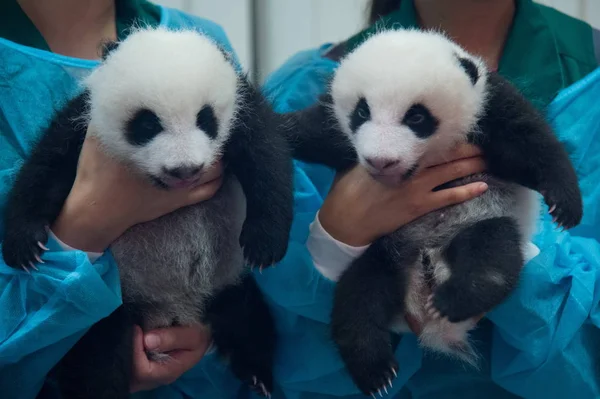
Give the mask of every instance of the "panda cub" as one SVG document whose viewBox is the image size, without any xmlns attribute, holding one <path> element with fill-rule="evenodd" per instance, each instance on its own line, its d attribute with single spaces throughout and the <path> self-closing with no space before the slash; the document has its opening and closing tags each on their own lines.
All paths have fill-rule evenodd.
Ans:
<svg viewBox="0 0 600 399">
<path fill-rule="evenodd" d="M 134 226 L 114 242 L 110 249 L 120 271 L 123 306 L 93 326 L 57 366 L 55 374 L 65 398 L 128 398 L 132 367 L 134 322 L 146 330 L 175 325 L 208 324 L 217 350 L 229 360 L 234 374 L 264 396 L 269 396 L 272 388 L 272 369 L 276 341 L 274 323 L 254 279 L 245 266 L 245 259 L 252 265 L 265 267 L 279 261 L 285 255 L 292 218 L 292 159 L 285 137 L 277 130 L 280 123 L 265 99 L 235 68 L 229 56 L 208 38 L 194 31 L 171 31 L 160 28 L 136 30 L 122 42 L 109 45 L 102 64 L 85 80 L 85 91 L 65 106 L 54 118 L 18 175 L 8 201 L 3 255 L 6 263 L 13 267 L 28 267 L 40 260 L 50 226 L 58 215 L 75 179 L 78 159 L 88 126 L 108 154 L 129 164 L 132 170 L 165 190 L 191 187 L 198 182 L 204 170 L 221 157 L 226 165 L 223 185 L 212 199 L 174 212 L 153 221 Z M 150 358 L 170 361 L 167 354 L 149 353 Z"/>
<path fill-rule="evenodd" d="M 487 71 L 482 60 L 469 54 L 440 33 L 411 30 L 383 31 L 371 37 L 342 60 L 333 77 L 329 91 L 318 104 L 292 116 L 295 123 L 288 132 L 295 158 L 306 162 L 321 163 L 342 172 L 359 162 L 376 179 L 385 184 L 398 184 L 414 175 L 426 159 L 442 159 L 457 143 L 468 142 L 481 147 L 490 172 L 453 182 L 440 189 L 476 181 L 485 181 L 490 187 L 483 195 L 470 201 L 433 212 L 376 241 L 342 275 L 336 287 L 332 318 L 333 339 L 356 385 L 365 394 L 380 393 L 394 379 L 398 367 L 391 344 L 389 330 L 398 330 L 398 321 L 409 315 L 423 327 L 419 339 L 423 346 L 457 356 L 475 364 L 475 355 L 468 339 L 468 331 L 476 325 L 475 318 L 502 302 L 516 286 L 524 263 L 524 249 L 534 230 L 539 208 L 536 191 L 542 193 L 557 223 L 567 229 L 577 225 L 582 217 L 582 200 L 575 172 L 566 152 L 541 114 L 510 84 L 496 73 Z"/>
</svg>

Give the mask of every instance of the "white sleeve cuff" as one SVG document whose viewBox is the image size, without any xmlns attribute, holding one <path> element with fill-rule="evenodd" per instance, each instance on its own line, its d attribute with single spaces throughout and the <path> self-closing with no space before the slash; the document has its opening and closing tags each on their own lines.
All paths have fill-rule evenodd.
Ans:
<svg viewBox="0 0 600 399">
<path fill-rule="evenodd" d="M 78 250 L 68 245 L 63 242 L 62 242 L 50 229 L 49 234 L 52 239 L 56 241 L 56 242 L 63 250 L 68 251 L 74 251 Z M 91 263 L 93 263 L 99 258 L 103 255 L 102 253 L 94 252 L 86 252 Z"/>
<path fill-rule="evenodd" d="M 360 256 L 368 249 L 369 245 L 358 247 L 354 247 L 341 242 L 333 238 L 322 226 L 317 213 L 314 221 L 310 226 L 310 232 L 306 244 L 309 252 L 313 260 L 314 265 L 319 272 L 326 278 L 333 281 L 337 281 L 343 272 L 348 268 L 352 261 Z"/>
</svg>

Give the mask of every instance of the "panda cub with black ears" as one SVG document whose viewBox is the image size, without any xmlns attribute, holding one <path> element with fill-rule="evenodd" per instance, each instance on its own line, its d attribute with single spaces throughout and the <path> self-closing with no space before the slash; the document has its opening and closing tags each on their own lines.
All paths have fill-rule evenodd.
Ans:
<svg viewBox="0 0 600 399">
<path fill-rule="evenodd" d="M 168 326 L 204 323 L 210 327 L 216 349 L 229 360 L 233 373 L 263 396 L 269 396 L 273 386 L 272 371 L 276 341 L 274 323 L 264 299 L 245 263 L 265 268 L 282 259 L 286 251 L 293 211 L 292 160 L 285 137 L 278 130 L 280 120 L 260 93 L 235 68 L 228 54 L 207 37 L 195 31 L 170 31 L 163 29 L 143 29 L 132 32 L 122 43 L 111 44 L 103 62 L 84 82 L 85 91 L 69 103 L 54 117 L 19 174 L 8 200 L 3 254 L 5 262 L 12 267 L 30 267 L 41 259 L 49 228 L 58 215 L 75 179 L 79 155 L 87 132 L 94 135 L 106 153 L 128 164 L 131 170 L 165 190 L 190 187 L 198 182 L 204 170 L 221 158 L 226 165 L 223 185 L 212 199 L 174 212 L 153 221 L 133 226 L 109 247 L 120 271 L 123 306 L 91 328 L 53 371 L 65 398 L 125 398 L 129 396 L 133 359 L 133 326 L 138 323 L 145 331 Z M 150 358 L 173 362 L 167 354 L 149 353 Z"/>
<path fill-rule="evenodd" d="M 408 331 L 401 321 L 407 313 L 423 327 L 419 339 L 424 347 L 450 354 L 475 364 L 476 355 L 468 339 L 468 331 L 476 325 L 475 317 L 488 311 L 503 301 L 516 286 L 524 263 L 524 250 L 534 231 L 540 207 L 535 191 L 541 193 L 557 223 L 566 228 L 574 227 L 582 219 L 583 205 L 576 174 L 566 152 L 541 114 L 505 79 L 487 70 L 482 60 L 468 53 L 440 33 L 411 30 L 383 31 L 371 37 L 344 58 L 334 74 L 329 91 L 318 104 L 292 116 L 295 123 L 288 132 L 295 158 L 308 162 L 323 163 L 341 172 L 359 163 L 384 184 L 397 184 L 417 173 L 424 160 L 441 159 L 458 143 L 467 142 L 478 145 L 483 151 L 488 167 L 488 173 L 452 182 L 447 187 L 478 181 L 485 181 L 490 188 L 478 198 L 431 213 L 374 242 L 363 255 L 354 261 L 341 277 L 336 287 L 332 318 L 333 339 L 356 385 L 365 394 L 379 393 L 392 383 L 398 369 L 388 330 Z"/>
</svg>

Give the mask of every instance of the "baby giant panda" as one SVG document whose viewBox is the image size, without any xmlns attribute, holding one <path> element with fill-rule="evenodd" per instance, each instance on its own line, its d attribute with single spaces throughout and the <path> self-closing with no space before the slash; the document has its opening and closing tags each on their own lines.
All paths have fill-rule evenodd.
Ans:
<svg viewBox="0 0 600 399">
<path fill-rule="evenodd" d="M 318 104 L 291 117 L 295 121 L 288 131 L 295 158 L 306 162 L 323 163 L 341 172 L 359 163 L 383 184 L 398 184 L 414 175 L 426 159 L 442 159 L 457 143 L 468 142 L 481 146 L 490 172 L 449 183 L 448 187 L 479 181 L 487 182 L 489 189 L 478 198 L 431 213 L 374 242 L 342 275 L 336 287 L 332 318 L 333 338 L 354 382 L 364 394 L 380 393 L 394 378 L 398 365 L 394 357 L 388 329 L 397 330 L 398 321 L 409 315 L 423 327 L 420 339 L 423 346 L 458 356 L 474 363 L 474 353 L 468 341 L 468 331 L 476 325 L 475 317 L 488 311 L 503 301 L 516 285 L 524 262 L 524 248 L 534 230 L 538 209 L 537 191 L 541 193 L 559 225 L 569 228 L 578 224 L 582 216 L 582 200 L 576 175 L 567 154 L 542 116 L 505 80 L 495 73 L 487 71 L 482 60 L 469 54 L 440 33 L 411 30 L 384 31 L 371 37 L 342 60 L 334 75 L 329 91 Z"/>
<path fill-rule="evenodd" d="M 20 172 L 11 192 L 6 212 L 6 229 L 3 248 L 4 262 L 13 267 L 27 267 L 38 260 L 48 236 L 47 229 L 56 218 L 74 182 L 79 155 L 88 125 L 106 152 L 131 166 L 131 170 L 166 190 L 190 187 L 197 183 L 204 170 L 222 157 L 226 166 L 223 186 L 211 200 L 181 209 L 158 219 L 132 227 L 112 244 L 110 249 L 120 271 L 123 306 L 91 328 L 56 368 L 56 374 L 65 398 L 128 398 L 132 367 L 133 324 L 139 324 L 145 330 L 174 325 L 189 325 L 202 322 L 210 326 L 215 346 L 230 362 L 234 374 L 263 395 L 270 396 L 273 359 L 276 340 L 273 320 L 253 278 L 245 268 L 244 258 L 252 265 L 266 267 L 280 260 L 286 251 L 292 216 L 292 158 L 285 138 L 277 130 L 279 123 L 277 117 L 259 92 L 245 78 L 237 73 L 227 54 L 208 38 L 194 31 L 170 31 L 163 29 L 143 29 L 134 32 L 119 44 L 112 45 L 103 62 L 85 81 L 86 90 L 56 115 Z M 150 358 L 169 361 L 166 354 L 149 353 Z"/>
</svg>

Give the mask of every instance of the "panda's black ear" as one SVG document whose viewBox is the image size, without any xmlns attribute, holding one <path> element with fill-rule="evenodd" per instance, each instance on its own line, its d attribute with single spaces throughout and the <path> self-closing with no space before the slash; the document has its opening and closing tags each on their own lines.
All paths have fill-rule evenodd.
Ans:
<svg viewBox="0 0 600 399">
<path fill-rule="evenodd" d="M 469 59 L 461 57 L 459 57 L 459 62 L 461 66 L 466 73 L 469 77 L 473 85 L 475 85 L 479 79 L 479 71 L 477 67 L 474 62 Z"/>
<path fill-rule="evenodd" d="M 111 52 L 117 49 L 119 45 L 119 41 L 108 41 L 103 43 L 101 47 L 102 53 L 102 60 L 104 60 L 109 56 Z"/>
</svg>

